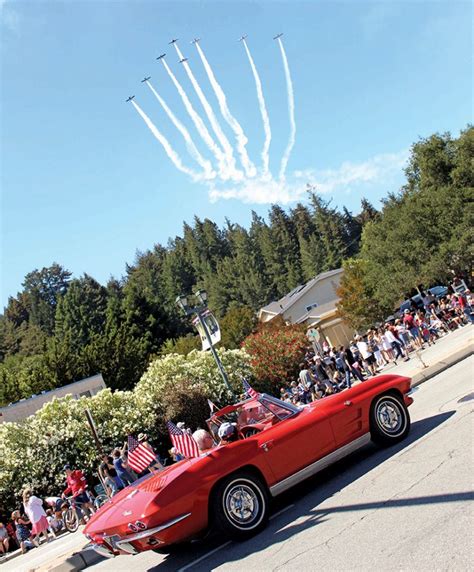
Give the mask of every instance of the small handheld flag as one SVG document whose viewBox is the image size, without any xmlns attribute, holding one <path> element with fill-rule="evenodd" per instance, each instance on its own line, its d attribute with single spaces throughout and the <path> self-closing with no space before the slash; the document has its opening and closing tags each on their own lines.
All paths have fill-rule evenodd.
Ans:
<svg viewBox="0 0 474 572">
<path fill-rule="evenodd" d="M 254 398 L 258 398 L 259 394 L 256 390 L 253 389 L 245 378 L 242 378 L 244 391 L 249 397 Z"/>
<path fill-rule="evenodd" d="M 156 456 L 152 451 L 140 443 L 132 436 L 128 436 L 128 463 L 133 470 L 139 473 L 143 472 L 152 462 L 156 461 Z"/>
<path fill-rule="evenodd" d="M 199 449 L 197 444 L 193 437 L 186 432 L 178 428 L 175 424 L 170 421 L 166 423 L 168 429 L 172 443 L 176 450 L 180 453 L 185 457 L 189 458 L 196 457 L 200 457 Z"/>
<path fill-rule="evenodd" d="M 208 404 L 210 409 L 211 415 L 212 415 L 214 411 L 218 409 L 216 405 L 209 399 L 207 399 Z"/>
</svg>

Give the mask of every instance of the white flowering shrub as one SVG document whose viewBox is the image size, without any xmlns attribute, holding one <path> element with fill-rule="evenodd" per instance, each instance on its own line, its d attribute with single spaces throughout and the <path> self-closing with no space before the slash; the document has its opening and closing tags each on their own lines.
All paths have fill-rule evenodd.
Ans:
<svg viewBox="0 0 474 572">
<path fill-rule="evenodd" d="M 0 520 L 20 505 L 21 490 L 27 485 L 32 487 L 39 495 L 58 494 L 63 491 L 65 478 L 63 468 L 66 463 L 82 469 L 89 474 L 96 472 L 99 463 L 96 446 L 84 412 L 86 408 L 90 410 L 94 419 L 99 437 L 106 453 L 124 442 L 128 434 L 137 434 L 145 430 L 151 438 L 158 438 L 158 430 L 164 426 L 164 412 L 173 410 L 169 401 L 175 399 L 177 386 L 185 388 L 189 384 L 192 395 L 201 395 L 221 405 L 228 402 L 229 396 L 211 353 L 194 351 L 186 356 L 173 354 L 156 359 L 149 367 L 133 391 L 114 391 L 106 389 L 89 398 L 74 399 L 70 396 L 53 400 L 45 405 L 34 415 L 20 423 L 0 423 Z M 242 391 L 241 376 L 251 377 L 249 357 L 244 350 L 220 350 L 219 354 L 234 392 L 239 395 Z"/>
</svg>

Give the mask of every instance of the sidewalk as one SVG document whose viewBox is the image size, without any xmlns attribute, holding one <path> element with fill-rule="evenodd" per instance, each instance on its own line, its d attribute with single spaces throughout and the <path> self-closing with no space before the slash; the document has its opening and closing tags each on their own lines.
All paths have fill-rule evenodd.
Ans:
<svg viewBox="0 0 474 572">
<path fill-rule="evenodd" d="M 385 367 L 381 372 L 382 374 L 389 373 L 394 373 L 407 376 L 412 378 L 412 386 L 415 387 L 474 353 L 474 327 L 471 325 L 467 325 L 459 329 L 449 333 L 437 341 L 433 346 L 427 347 L 423 350 L 410 353 L 410 360 L 406 362 L 399 362 L 398 365 L 390 365 Z"/>
<path fill-rule="evenodd" d="M 73 553 L 80 551 L 89 543 L 82 533 L 83 526 L 75 534 L 65 533 L 50 543 L 43 543 L 37 548 L 32 549 L 23 555 L 20 550 L 10 553 L 7 560 L 0 561 L 0 568 L 1 572 L 46 572 L 66 561 Z"/>
</svg>

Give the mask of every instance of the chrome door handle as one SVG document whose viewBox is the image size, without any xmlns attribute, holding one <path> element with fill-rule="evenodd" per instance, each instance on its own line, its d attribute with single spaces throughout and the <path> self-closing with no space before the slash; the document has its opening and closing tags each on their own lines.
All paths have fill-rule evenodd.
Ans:
<svg viewBox="0 0 474 572">
<path fill-rule="evenodd" d="M 345 407 L 346 406 L 350 406 L 352 405 L 352 401 L 348 400 L 344 402 Z"/>
<path fill-rule="evenodd" d="M 266 442 L 259 446 L 266 452 L 267 452 L 270 447 L 272 446 L 273 442 L 273 440 Z"/>
</svg>

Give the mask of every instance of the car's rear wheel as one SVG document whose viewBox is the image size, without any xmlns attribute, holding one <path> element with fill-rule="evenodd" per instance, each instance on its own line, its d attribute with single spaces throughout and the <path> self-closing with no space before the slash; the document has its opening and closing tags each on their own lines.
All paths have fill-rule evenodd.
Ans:
<svg viewBox="0 0 474 572">
<path fill-rule="evenodd" d="M 257 477 L 249 472 L 242 471 L 231 475 L 224 479 L 218 486 L 213 496 L 211 508 L 213 514 L 215 527 L 226 535 L 234 539 L 241 540 L 249 537 L 255 534 L 264 527 L 268 518 L 269 506 L 267 486 Z"/>
<path fill-rule="evenodd" d="M 393 394 L 384 394 L 376 398 L 372 404 L 370 416 L 370 427 L 372 440 L 378 444 L 386 446 L 396 443 L 405 438 L 410 429 L 410 418 L 408 410 L 401 398 Z"/>
</svg>

